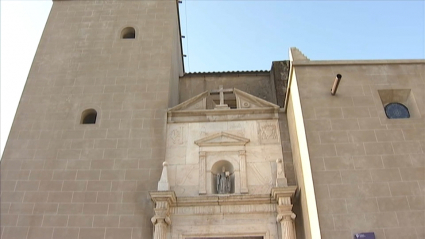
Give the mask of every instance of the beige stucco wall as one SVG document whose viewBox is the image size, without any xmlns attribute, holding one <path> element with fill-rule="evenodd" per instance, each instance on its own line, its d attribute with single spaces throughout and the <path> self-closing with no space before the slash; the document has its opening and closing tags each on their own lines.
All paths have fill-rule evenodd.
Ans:
<svg viewBox="0 0 425 239">
<path fill-rule="evenodd" d="M 58 238 L 62 239 L 149 238 L 153 235 L 150 219 L 153 213 L 151 201 L 147 192 L 156 189 L 165 155 L 166 109 L 177 102 L 177 94 L 169 101 L 169 81 L 178 82 L 179 64 L 176 60 L 180 51 L 176 38 L 178 30 L 176 1 L 55 1 L 33 63 L 1 162 L 1 226 L 3 239 L 14 238 Z M 98 113 L 96 125 L 80 125 L 81 111 L 93 107 Z M 121 29 L 132 25 L 136 30 L 136 40 L 119 39 Z"/>
<path fill-rule="evenodd" d="M 354 233 L 374 231 L 378 239 L 417 239 L 425 237 L 425 134 L 424 113 L 425 79 L 423 63 L 410 64 L 406 61 L 385 64 L 361 63 L 309 65 L 294 65 L 301 100 L 302 112 L 304 120 L 320 225 L 322 238 L 332 239 L 353 238 Z M 387 119 L 378 93 L 379 89 L 411 89 L 420 114 L 408 119 Z M 331 97 L 330 91 L 334 78 L 339 72 L 343 77 L 336 95 Z"/>
</svg>

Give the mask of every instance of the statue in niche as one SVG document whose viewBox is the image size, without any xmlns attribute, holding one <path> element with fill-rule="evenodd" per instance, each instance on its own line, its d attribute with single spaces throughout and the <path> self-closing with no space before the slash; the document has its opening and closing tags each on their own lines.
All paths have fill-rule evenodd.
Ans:
<svg viewBox="0 0 425 239">
<path fill-rule="evenodd" d="M 231 183 L 230 172 L 225 170 L 225 169 L 224 165 L 222 168 L 222 172 L 217 174 L 217 193 L 220 194 L 226 194 L 230 193 L 231 187 Z"/>
</svg>

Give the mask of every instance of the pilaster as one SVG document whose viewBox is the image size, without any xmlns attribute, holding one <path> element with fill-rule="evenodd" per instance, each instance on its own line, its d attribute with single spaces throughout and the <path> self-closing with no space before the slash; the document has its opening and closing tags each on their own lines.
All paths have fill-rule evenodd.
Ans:
<svg viewBox="0 0 425 239">
<path fill-rule="evenodd" d="M 199 154 L 199 194 L 202 195 L 206 194 L 206 152 L 204 151 L 200 151 Z"/>
<path fill-rule="evenodd" d="M 279 224 L 280 222 L 281 232 L 281 239 L 296 239 L 296 234 L 294 220 L 296 216 L 292 211 L 293 206 L 291 200 L 296 191 L 296 187 L 283 187 L 279 188 L 272 188 L 272 196 L 276 200 L 277 204 L 277 215 L 276 219 Z"/>
<path fill-rule="evenodd" d="M 248 193 L 247 180 L 246 163 L 246 150 L 241 150 L 239 151 L 240 167 L 240 180 L 241 186 L 240 184 L 241 189 L 241 193 Z"/>
<path fill-rule="evenodd" d="M 154 226 L 154 239 L 167 239 L 168 226 L 171 225 L 170 212 L 170 207 L 176 203 L 176 196 L 174 191 L 157 191 L 155 192 L 150 192 L 151 199 L 156 204 L 154 209 L 155 215 L 151 219 Z"/>
</svg>

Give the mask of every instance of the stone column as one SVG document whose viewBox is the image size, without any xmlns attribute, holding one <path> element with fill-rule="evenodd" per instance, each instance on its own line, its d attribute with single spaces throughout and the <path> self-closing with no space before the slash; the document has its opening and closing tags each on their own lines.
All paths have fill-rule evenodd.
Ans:
<svg viewBox="0 0 425 239">
<path fill-rule="evenodd" d="M 282 239 L 296 239 L 296 235 L 295 226 L 294 220 L 296 216 L 292 211 L 292 206 L 291 199 L 295 193 L 296 187 L 283 187 L 279 188 L 272 188 L 272 194 L 275 199 L 277 203 L 277 222 L 280 223 Z"/>
<path fill-rule="evenodd" d="M 159 191 L 155 192 L 150 192 L 151 198 L 154 202 L 155 206 L 154 210 L 155 214 L 151 219 L 154 226 L 154 239 L 167 239 L 168 225 L 171 225 L 170 212 L 170 207 L 176 203 L 176 197 L 174 191 Z"/>
<path fill-rule="evenodd" d="M 296 234 L 295 229 L 294 220 L 296 216 L 294 213 L 289 213 L 287 214 L 278 214 L 277 219 L 281 226 L 282 239 L 296 239 Z"/>
</svg>

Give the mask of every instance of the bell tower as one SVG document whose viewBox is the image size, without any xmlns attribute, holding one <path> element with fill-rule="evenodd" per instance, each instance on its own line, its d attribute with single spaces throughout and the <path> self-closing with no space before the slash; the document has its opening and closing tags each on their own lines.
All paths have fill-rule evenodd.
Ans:
<svg viewBox="0 0 425 239">
<path fill-rule="evenodd" d="M 152 237 L 152 224 L 150 220 L 153 215 L 152 204 L 148 191 L 156 189 L 165 156 L 166 120 L 167 109 L 178 103 L 178 79 L 184 73 L 178 11 L 178 3 L 174 0 L 135 0 L 131 1 L 113 0 L 54 0 L 51 11 L 28 77 L 1 162 L 1 196 L 2 238 L 62 238 L 97 239 L 110 238 L 131 239 Z"/>
</svg>

